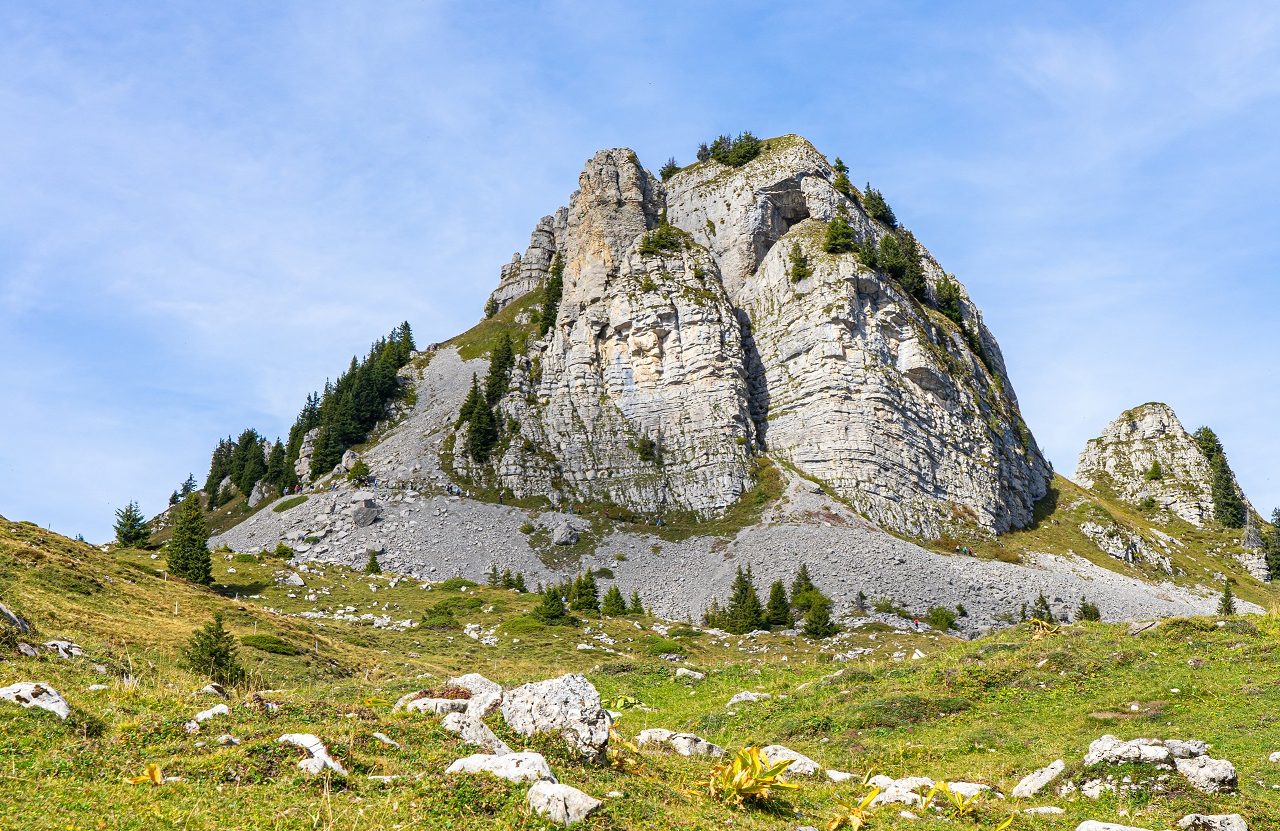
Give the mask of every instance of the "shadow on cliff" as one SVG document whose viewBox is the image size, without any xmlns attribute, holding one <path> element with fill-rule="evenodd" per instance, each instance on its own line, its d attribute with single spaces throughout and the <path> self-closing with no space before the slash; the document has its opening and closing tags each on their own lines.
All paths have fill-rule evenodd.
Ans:
<svg viewBox="0 0 1280 831">
<path fill-rule="evenodd" d="M 770 395 L 764 368 L 753 337 L 751 320 L 743 309 L 735 309 L 735 314 L 740 326 L 744 365 L 749 395 L 748 404 L 749 414 L 755 426 L 756 441 L 761 452 L 767 451 L 767 419 L 770 403 Z"/>
</svg>

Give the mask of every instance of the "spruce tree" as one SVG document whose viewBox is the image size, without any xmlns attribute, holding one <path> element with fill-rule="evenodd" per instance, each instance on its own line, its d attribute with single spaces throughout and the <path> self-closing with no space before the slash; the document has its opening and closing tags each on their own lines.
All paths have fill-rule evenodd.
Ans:
<svg viewBox="0 0 1280 831">
<path fill-rule="evenodd" d="M 864 193 L 863 205 L 868 215 L 873 219 L 887 226 L 892 229 L 897 227 L 896 217 L 881 192 L 873 188 L 867 183 Z"/>
<path fill-rule="evenodd" d="M 797 282 L 804 280 L 811 276 L 813 272 L 808 259 L 798 243 L 793 243 L 789 256 L 789 274 L 792 281 Z"/>
<path fill-rule="evenodd" d="M 1230 579 L 1224 582 L 1223 590 L 1220 597 L 1217 613 L 1224 616 L 1236 615 L 1237 611 L 1234 595 L 1231 585 Z"/>
<path fill-rule="evenodd" d="M 792 607 L 796 615 L 803 617 L 807 611 L 813 595 L 817 590 L 811 578 L 806 564 L 802 563 L 793 580 L 790 591 Z"/>
<path fill-rule="evenodd" d="M 784 584 L 780 580 L 774 582 L 771 587 L 766 612 L 766 622 L 770 627 L 783 628 L 789 628 L 795 623 L 791 610 L 791 606 Z"/>
<path fill-rule="evenodd" d="M 675 157 L 671 157 L 663 164 L 658 173 L 664 182 L 680 170 L 680 166 L 676 163 Z"/>
<path fill-rule="evenodd" d="M 555 324 L 558 313 L 558 307 L 563 293 L 563 275 L 564 263 L 558 251 L 553 257 L 550 265 L 547 282 L 544 288 L 544 299 L 539 320 L 540 326 L 540 336 L 545 336 Z"/>
<path fill-rule="evenodd" d="M 203 513 L 199 502 L 195 495 L 191 495 L 180 504 L 175 519 L 172 536 L 167 545 L 167 562 L 169 572 L 175 576 L 205 586 L 211 582 L 211 557 L 207 545 L 208 534 Z"/>
<path fill-rule="evenodd" d="M 487 575 L 487 585 L 491 587 L 499 587 L 503 585 L 503 576 L 499 571 L 495 561 L 495 563 L 491 563 L 491 567 Z M 507 575 L 509 578 L 509 571 Z"/>
<path fill-rule="evenodd" d="M 1246 517 L 1246 507 L 1237 487 L 1224 453 L 1219 453 L 1210 462 L 1211 490 L 1214 503 L 1215 517 L 1225 528 L 1240 528 L 1244 526 Z"/>
<path fill-rule="evenodd" d="M 498 426 L 493 412 L 485 401 L 481 399 L 474 408 L 468 423 L 468 450 L 473 461 L 483 464 L 488 461 L 498 438 Z"/>
<path fill-rule="evenodd" d="M 508 389 L 511 370 L 514 364 L 514 351 L 509 334 L 504 331 L 492 352 L 490 360 L 490 365 L 485 384 L 485 398 L 490 407 L 495 406 Z"/>
<path fill-rule="evenodd" d="M 195 492 L 197 484 L 193 474 L 189 474 L 187 478 L 183 483 L 179 491 L 179 495 L 184 498 L 194 492 Z"/>
<path fill-rule="evenodd" d="M 820 592 L 815 590 L 812 594 L 812 600 L 805 615 L 803 625 L 803 631 L 806 636 L 816 639 L 823 639 L 833 635 L 840 630 L 833 621 L 831 616 L 832 604 L 830 599 Z"/>
<path fill-rule="evenodd" d="M 145 519 L 136 501 L 130 501 L 125 507 L 116 511 L 116 521 L 114 525 L 117 542 L 121 547 L 130 548 L 136 548 L 145 545 L 151 536 Z"/>
<path fill-rule="evenodd" d="M 630 596 L 630 601 L 627 610 L 627 615 L 645 615 L 645 610 L 641 598 L 638 592 L 633 590 Z"/>
<path fill-rule="evenodd" d="M 607 616 L 621 616 L 627 613 L 626 601 L 617 585 L 611 585 L 605 593 L 601 609 L 602 613 Z"/>
<path fill-rule="evenodd" d="M 599 603 L 598 587 L 593 573 L 589 569 L 575 580 L 573 601 L 570 608 L 574 610 L 585 611 L 599 611 Z"/>
<path fill-rule="evenodd" d="M 1280 580 L 1280 508 L 1275 508 L 1271 516 L 1271 531 L 1266 536 L 1266 547 L 1265 551 L 1270 580 L 1275 581 Z"/>
<path fill-rule="evenodd" d="M 1055 617 L 1046 596 L 1041 591 L 1038 596 L 1031 610 L 1031 619 L 1040 621 L 1046 623 L 1055 623 Z"/>
<path fill-rule="evenodd" d="M 176 490 L 171 493 L 167 504 L 171 507 L 178 504 L 181 500 L 179 494 Z"/>
<path fill-rule="evenodd" d="M 235 638 L 224 628 L 222 612 L 214 613 L 212 620 L 193 634 L 184 651 L 183 663 L 186 668 L 219 684 L 228 686 L 238 684 L 245 679 L 246 674 L 239 662 Z"/>
<path fill-rule="evenodd" d="M 542 592 L 539 604 L 532 613 L 539 621 L 547 625 L 562 625 L 570 620 L 561 595 L 561 587 L 551 586 Z"/>
<path fill-rule="evenodd" d="M 367 560 L 365 568 L 365 574 L 372 575 L 382 574 L 382 570 L 378 558 L 378 553 L 376 549 L 368 549 L 367 554 Z"/>
<path fill-rule="evenodd" d="M 751 568 L 749 564 L 745 570 L 739 565 L 733 584 L 727 612 L 728 630 L 736 634 L 743 634 L 764 628 L 765 624 L 763 607 L 761 605 L 752 580 Z"/>
<path fill-rule="evenodd" d="M 523 572 L 519 572 L 514 575 L 513 587 L 520 593 L 527 593 L 528 590 L 525 582 L 525 578 Z"/>
<path fill-rule="evenodd" d="M 1082 596 L 1076 615 L 1077 621 L 1099 621 L 1101 617 L 1098 607 Z"/>
<path fill-rule="evenodd" d="M 1146 481 L 1157 481 L 1163 478 L 1163 473 L 1162 467 L 1158 459 L 1155 459 L 1145 473 L 1144 477 Z"/>
<path fill-rule="evenodd" d="M 842 203 L 838 208 L 836 213 L 827 224 L 823 246 L 827 253 L 837 254 L 852 252 L 857 244 L 853 228 L 849 223 L 847 211 Z"/>
</svg>

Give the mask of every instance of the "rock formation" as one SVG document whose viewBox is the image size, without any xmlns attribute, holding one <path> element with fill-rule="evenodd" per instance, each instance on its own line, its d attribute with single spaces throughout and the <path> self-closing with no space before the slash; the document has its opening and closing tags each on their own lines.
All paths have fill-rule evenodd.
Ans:
<svg viewBox="0 0 1280 831">
<path fill-rule="evenodd" d="M 1098 436 L 1087 443 L 1078 460 L 1075 480 L 1085 488 L 1099 490 L 1136 505 L 1151 499 L 1155 505 L 1199 527 L 1213 520 L 1214 512 L 1209 464 L 1193 437 L 1187 432 L 1171 408 L 1165 404 L 1152 402 L 1130 409 L 1123 413 Z"/>
<path fill-rule="evenodd" d="M 588 162 L 568 208 L 540 221 L 525 255 L 504 268 L 490 311 L 543 284 L 554 251 L 564 257 L 564 288 L 555 323 L 518 363 L 500 410 L 516 431 L 493 468 L 499 484 L 520 496 L 557 495 L 609 502 L 649 514 L 682 509 L 705 515 L 727 508 L 753 485 L 756 458 L 766 452 L 817 479 L 874 521 L 892 529 L 931 537 L 956 522 L 1000 532 L 1027 523 L 1052 474 L 1023 421 L 998 346 L 972 302 L 922 248 L 919 263 L 925 285 L 913 294 L 884 272 L 865 266 L 854 253 L 826 254 L 820 239 L 836 212 L 846 215 L 858 240 L 874 245 L 895 231 L 868 217 L 857 197 L 834 189 L 835 172 L 820 153 L 801 137 L 771 139 L 759 157 L 736 169 L 709 160 L 684 169 L 663 184 L 642 168 L 633 151 L 603 150 Z M 812 274 L 792 281 L 789 257 L 794 248 L 809 258 Z M 944 280 L 959 294 L 950 317 L 940 311 L 939 287 Z"/>
</svg>

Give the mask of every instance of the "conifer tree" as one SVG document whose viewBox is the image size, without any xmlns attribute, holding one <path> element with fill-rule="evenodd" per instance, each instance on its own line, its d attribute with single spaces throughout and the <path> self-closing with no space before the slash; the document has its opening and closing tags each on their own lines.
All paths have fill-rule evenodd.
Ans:
<svg viewBox="0 0 1280 831">
<path fill-rule="evenodd" d="M 739 565 L 732 587 L 727 611 L 728 631 L 737 634 L 743 634 L 763 628 L 765 624 L 763 608 L 759 600 L 752 579 L 751 568 L 749 564 L 745 570 Z"/>
<path fill-rule="evenodd" d="M 130 548 L 136 548 L 145 545 L 151 536 L 145 519 L 136 502 L 131 500 L 125 507 L 116 511 L 116 521 L 114 525 L 117 542 L 121 547 Z"/>
<path fill-rule="evenodd" d="M 1280 508 L 1275 508 L 1271 515 L 1271 531 L 1265 536 L 1266 545 L 1265 554 L 1269 572 L 1269 576 L 1272 581 L 1280 580 Z"/>
<path fill-rule="evenodd" d="M 868 215 L 873 219 L 893 229 L 897 227 L 896 217 L 881 192 L 873 188 L 867 183 L 864 193 L 863 205 Z"/>
<path fill-rule="evenodd" d="M 633 590 L 630 596 L 630 601 L 627 610 L 627 615 L 645 615 L 645 609 L 638 591 Z"/>
<path fill-rule="evenodd" d="M 833 165 L 836 175 L 832 181 L 832 185 L 834 189 L 843 194 L 852 198 L 854 195 L 852 186 L 848 176 L 848 168 L 840 157 L 836 157 Z"/>
<path fill-rule="evenodd" d="M 499 587 L 503 585 L 503 576 L 499 571 L 495 561 L 494 563 L 491 563 L 491 567 L 487 575 L 487 585 L 491 587 Z M 509 578 L 509 571 L 507 575 Z"/>
<path fill-rule="evenodd" d="M 211 557 L 207 547 L 208 535 L 203 513 L 198 499 L 193 494 L 183 501 L 178 508 L 171 537 L 167 546 L 167 562 L 169 572 L 175 576 L 205 586 L 211 582 Z"/>
<path fill-rule="evenodd" d="M 365 573 L 369 575 L 375 575 L 383 573 L 378 560 L 378 553 L 376 549 L 368 549 L 367 554 L 367 560 L 365 568 Z"/>
<path fill-rule="evenodd" d="M 540 336 L 545 336 L 554 325 L 558 314 L 558 308 L 563 290 L 563 275 L 564 263 L 558 251 L 553 257 L 549 269 L 548 277 L 544 292 L 544 299 L 539 320 L 540 324 Z"/>
<path fill-rule="evenodd" d="M 680 167 L 672 156 L 659 170 L 659 174 L 662 180 L 666 181 L 673 175 L 678 172 Z"/>
<path fill-rule="evenodd" d="M 224 628 L 222 612 L 216 612 L 211 620 L 193 634 L 184 651 L 183 664 L 193 672 L 209 678 L 216 683 L 228 686 L 238 684 L 245 679 L 246 674 L 239 662 L 235 638 Z"/>
<path fill-rule="evenodd" d="M 790 602 L 783 582 L 779 580 L 774 582 L 771 587 L 765 615 L 766 622 L 770 627 L 783 628 L 790 628 L 794 623 Z"/>
<path fill-rule="evenodd" d="M 540 603 L 532 613 L 539 621 L 547 625 L 562 625 L 570 620 L 561 595 L 561 587 L 553 586 L 542 591 Z"/>
<path fill-rule="evenodd" d="M 508 389 L 511 370 L 514 364 L 514 350 L 509 334 L 504 331 L 498 341 L 491 354 L 490 365 L 485 384 L 485 399 L 490 407 L 495 406 Z"/>
<path fill-rule="evenodd" d="M 1101 617 L 1098 607 L 1082 596 L 1076 615 L 1077 621 L 1099 621 Z"/>
<path fill-rule="evenodd" d="M 189 474 L 186 480 L 184 481 L 179 490 L 179 495 L 184 498 L 194 492 L 195 492 L 197 484 L 193 474 Z"/>
<path fill-rule="evenodd" d="M 1246 507 L 1237 487 L 1224 453 L 1219 453 L 1210 462 L 1211 488 L 1215 511 L 1215 517 L 1225 528 L 1240 528 L 1244 526 L 1246 517 Z"/>
<path fill-rule="evenodd" d="M 514 575 L 513 587 L 520 593 L 527 593 L 528 590 L 525 582 L 525 578 L 523 572 L 519 572 Z"/>
<path fill-rule="evenodd" d="M 570 608 L 574 610 L 585 611 L 599 611 L 599 604 L 598 585 L 592 572 L 587 570 L 575 580 L 573 601 Z"/>
<path fill-rule="evenodd" d="M 627 613 L 626 601 L 617 585 L 611 585 L 606 592 L 603 599 L 601 610 L 604 615 L 609 616 L 621 616 Z"/>
<path fill-rule="evenodd" d="M 813 594 L 817 591 L 816 587 L 811 578 L 806 564 L 802 563 L 797 572 L 791 586 L 791 599 L 792 607 L 796 615 L 802 616 L 806 613 Z"/>
<path fill-rule="evenodd" d="M 798 243 L 793 243 L 789 256 L 789 274 L 792 281 L 797 282 L 804 280 L 811 276 L 813 272 L 808 259 Z"/>
<path fill-rule="evenodd" d="M 825 595 L 815 590 L 812 594 L 812 599 L 804 618 L 803 631 L 806 636 L 816 639 L 824 639 L 835 634 L 840 630 L 833 621 L 831 616 L 832 604 L 830 599 Z"/>
<path fill-rule="evenodd" d="M 1055 623 L 1055 617 L 1045 595 L 1041 592 L 1038 596 L 1031 610 L 1031 619 L 1040 621 L 1046 623 Z"/>
<path fill-rule="evenodd" d="M 1217 611 L 1219 615 L 1228 616 L 1237 614 L 1237 610 L 1233 591 L 1231 587 L 1231 582 L 1229 579 L 1224 582 L 1223 590 L 1221 594 Z"/>
<path fill-rule="evenodd" d="M 171 507 L 179 503 L 181 499 L 177 491 L 176 490 L 171 493 L 168 502 L 169 506 Z"/>
<path fill-rule="evenodd" d="M 1158 459 L 1155 459 L 1144 475 L 1145 481 L 1157 481 L 1163 478 L 1163 471 Z"/>
<path fill-rule="evenodd" d="M 847 211 L 842 203 L 838 208 L 836 213 L 828 223 L 826 228 L 823 247 L 826 252 L 834 254 L 847 253 L 853 251 L 856 245 L 856 240 L 853 228 L 849 223 Z"/>
</svg>

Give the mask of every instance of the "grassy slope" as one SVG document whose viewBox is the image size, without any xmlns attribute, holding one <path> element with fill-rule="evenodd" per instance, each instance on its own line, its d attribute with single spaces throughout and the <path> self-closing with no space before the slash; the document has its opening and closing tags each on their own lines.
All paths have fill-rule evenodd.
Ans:
<svg viewBox="0 0 1280 831">
<path fill-rule="evenodd" d="M 1038 640 L 1026 626 L 971 644 L 931 635 L 860 634 L 844 645 L 877 647 L 835 679 L 819 681 L 835 668 L 814 644 L 778 635 L 741 643 L 769 651 L 752 653 L 704 636 L 679 642 L 708 679 L 691 687 L 673 681 L 672 665 L 654 656 L 673 645 L 627 619 L 590 622 L 618 640 L 619 656 L 575 649 L 591 636 L 582 628 L 545 628 L 524 617 L 531 598 L 497 590 L 445 591 L 332 569 L 307 581 L 323 598 L 315 604 L 271 583 L 275 562 L 216 561 L 213 591 L 161 579 L 147 552 L 102 553 L 25 524 L 0 523 L 0 598 L 36 622 L 43 638 L 68 636 L 85 646 L 94 660 L 134 672 L 136 687 L 94 672 L 92 662 L 18 659 L 0 663 L 0 683 L 43 679 L 65 694 L 76 713 L 66 724 L 45 713 L 0 704 L 0 828 L 542 828 L 523 804 L 524 788 L 483 778 L 441 776 L 445 765 L 469 751 L 430 718 L 392 715 L 390 703 L 403 693 L 473 669 L 507 685 L 570 671 L 584 671 L 607 699 L 631 694 L 657 711 L 626 713 L 618 727 L 627 737 L 650 725 L 693 730 L 725 746 L 779 741 L 840 769 L 982 780 L 1007 792 L 1023 774 L 1059 756 L 1077 762 L 1090 740 L 1104 733 L 1204 738 L 1240 769 L 1241 795 L 1208 797 L 1180 790 L 1171 797 L 1143 793 L 1100 801 L 1046 799 L 1068 809 L 1065 817 L 1017 817 L 1015 829 L 1070 829 L 1086 816 L 1165 828 L 1188 810 L 1241 811 L 1256 829 L 1280 823 L 1280 798 L 1269 787 L 1280 775 L 1264 758 L 1280 745 L 1273 728 L 1280 694 L 1273 672 L 1280 620 L 1178 621 L 1133 639 L 1112 625 L 1075 626 Z M 703 796 L 708 762 L 646 754 L 640 774 L 583 766 L 553 740 L 516 741 L 543 750 L 560 779 L 596 795 L 624 792 L 586 825 L 590 828 L 774 828 L 826 823 L 836 796 L 854 794 L 854 786 L 809 783 L 789 801 L 792 814 L 736 813 Z M 189 737 L 180 725 L 214 700 L 189 694 L 203 682 L 175 666 L 179 646 L 214 609 L 223 609 L 236 633 L 269 632 L 311 651 L 287 658 L 242 648 L 243 656 L 283 709 L 267 716 L 232 701 L 232 715 Z M 457 632 L 393 631 L 331 620 L 315 622 L 285 615 L 328 603 L 408 619 L 441 602 L 459 609 L 459 620 L 497 626 L 501 644 L 487 648 Z M 296 771 L 296 752 L 273 742 L 283 732 L 315 732 L 353 773 L 349 783 L 308 780 Z M 874 828 L 974 828 L 938 820 L 907 822 L 888 809 L 877 811 Z M 124 783 L 152 761 L 183 781 L 156 787 Z M 723 702 L 743 688 L 773 692 L 776 700 L 727 710 Z M 1020 803 L 986 802 L 977 827 L 988 828 Z M 919 661 L 893 661 L 891 653 L 919 648 L 927 655 Z M 212 740 L 225 731 L 243 740 L 239 747 L 219 748 Z M 382 730 L 402 744 L 399 750 L 378 744 L 371 733 Z M 367 780 L 369 773 L 402 776 L 389 786 Z"/>
</svg>

